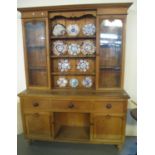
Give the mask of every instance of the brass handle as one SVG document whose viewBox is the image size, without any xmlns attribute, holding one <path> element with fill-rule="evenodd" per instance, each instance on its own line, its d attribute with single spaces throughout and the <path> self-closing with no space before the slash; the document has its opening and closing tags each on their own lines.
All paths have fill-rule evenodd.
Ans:
<svg viewBox="0 0 155 155">
<path fill-rule="evenodd" d="M 106 108 L 109 109 L 111 109 L 112 108 L 112 104 L 108 103 L 107 105 L 106 103 Z"/>
<path fill-rule="evenodd" d="M 35 107 L 38 107 L 39 105 L 39 103 L 37 102 L 35 102 L 31 104 Z"/>
<path fill-rule="evenodd" d="M 73 103 L 71 103 L 68 105 L 68 109 L 69 108 L 71 109 L 75 107 Z"/>
</svg>

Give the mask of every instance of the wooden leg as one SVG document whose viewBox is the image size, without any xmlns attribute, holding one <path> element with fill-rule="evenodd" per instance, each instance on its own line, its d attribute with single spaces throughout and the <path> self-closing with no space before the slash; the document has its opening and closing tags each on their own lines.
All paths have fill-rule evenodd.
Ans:
<svg viewBox="0 0 155 155">
<path fill-rule="evenodd" d="M 119 144 L 117 145 L 116 146 L 119 151 L 122 149 L 122 144 Z"/>
</svg>

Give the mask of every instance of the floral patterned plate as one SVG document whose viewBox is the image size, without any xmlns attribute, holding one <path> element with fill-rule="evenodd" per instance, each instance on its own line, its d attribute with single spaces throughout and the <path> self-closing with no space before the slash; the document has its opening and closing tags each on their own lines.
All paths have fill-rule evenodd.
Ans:
<svg viewBox="0 0 155 155">
<path fill-rule="evenodd" d="M 67 50 L 67 45 L 63 43 L 65 42 L 62 41 L 55 41 L 53 44 L 53 53 L 58 56 L 61 55 L 65 54 Z"/>
<path fill-rule="evenodd" d="M 53 29 L 53 32 L 52 32 L 54 36 L 62 36 L 66 33 L 66 29 L 64 25 L 60 24 L 56 24 Z"/>
<path fill-rule="evenodd" d="M 89 62 L 85 60 L 80 59 L 77 64 L 77 69 L 81 71 L 82 72 L 86 72 L 89 68 Z"/>
<path fill-rule="evenodd" d="M 64 72 L 70 70 L 71 68 L 69 61 L 66 59 L 60 59 L 58 63 L 58 69 L 62 72 Z"/>
<path fill-rule="evenodd" d="M 82 82 L 82 85 L 87 88 L 93 87 L 92 86 L 93 82 L 92 84 L 92 78 L 90 77 L 85 77 Z"/>
<path fill-rule="evenodd" d="M 96 30 L 96 28 L 94 24 L 91 23 L 89 24 L 84 25 L 83 29 L 82 27 L 83 33 L 86 37 L 87 36 L 93 36 L 95 34 Z"/>
<path fill-rule="evenodd" d="M 68 51 L 69 55 L 71 55 L 75 56 L 79 54 L 80 52 L 80 45 L 76 44 L 77 43 L 73 43 L 68 46 Z"/>
<path fill-rule="evenodd" d="M 62 88 L 62 87 L 66 87 L 66 86 L 68 82 L 68 80 L 64 77 L 59 77 L 59 79 L 57 81 L 57 85 Z"/>
<path fill-rule="evenodd" d="M 84 41 L 81 48 L 81 52 L 85 55 L 91 55 L 95 53 L 96 48 L 93 42 L 94 41 L 87 40 L 85 41 Z"/>
<path fill-rule="evenodd" d="M 79 81 L 76 79 L 74 78 L 70 80 L 70 86 L 73 88 L 75 88 L 79 85 Z"/>
<path fill-rule="evenodd" d="M 77 36 L 79 34 L 80 30 L 79 26 L 76 24 L 72 24 L 68 26 L 67 27 L 67 34 L 70 36 Z"/>
</svg>

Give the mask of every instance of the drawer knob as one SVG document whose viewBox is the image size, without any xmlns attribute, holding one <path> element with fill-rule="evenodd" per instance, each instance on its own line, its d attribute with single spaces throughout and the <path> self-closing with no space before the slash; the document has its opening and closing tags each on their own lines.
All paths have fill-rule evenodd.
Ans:
<svg viewBox="0 0 155 155">
<path fill-rule="evenodd" d="M 112 103 L 111 105 L 110 103 L 106 105 L 107 110 L 108 109 L 111 109 L 112 107 Z"/>
<path fill-rule="evenodd" d="M 42 17 L 44 14 L 44 12 L 41 12 Z"/>
<path fill-rule="evenodd" d="M 68 106 L 68 108 L 72 109 L 73 107 L 74 109 L 74 104 L 72 103 L 71 102 Z"/>
<path fill-rule="evenodd" d="M 34 13 L 33 11 L 32 16 L 35 16 L 35 12 Z"/>
<path fill-rule="evenodd" d="M 38 102 L 34 102 L 33 105 L 34 107 L 38 107 L 39 105 L 39 103 Z"/>
</svg>

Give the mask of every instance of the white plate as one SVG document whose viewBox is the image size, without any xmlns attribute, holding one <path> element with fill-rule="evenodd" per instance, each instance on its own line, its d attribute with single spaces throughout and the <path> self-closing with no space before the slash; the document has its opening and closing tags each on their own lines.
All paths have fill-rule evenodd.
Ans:
<svg viewBox="0 0 155 155">
<path fill-rule="evenodd" d="M 67 27 L 67 32 L 69 36 L 77 36 L 79 34 L 80 30 L 79 26 L 76 24 L 72 24 L 68 26 Z"/>
<path fill-rule="evenodd" d="M 73 88 L 75 88 L 79 85 L 79 81 L 76 79 L 74 78 L 70 80 L 70 86 Z"/>
<path fill-rule="evenodd" d="M 52 32 L 54 36 L 61 36 L 65 35 L 66 31 L 65 26 L 61 24 L 56 24 L 53 29 L 53 32 Z"/>
<path fill-rule="evenodd" d="M 71 55 L 75 56 L 79 54 L 80 52 L 80 45 L 76 44 L 77 43 L 73 43 L 68 46 L 68 51 L 69 55 Z"/>
<path fill-rule="evenodd" d="M 87 41 L 84 41 L 81 48 L 81 52 L 85 55 L 91 55 L 95 53 L 96 48 L 93 42 L 94 41 L 89 40 L 85 40 Z"/>
<path fill-rule="evenodd" d="M 89 24 L 84 25 L 83 29 L 82 27 L 83 33 L 86 37 L 87 36 L 91 36 L 95 35 L 96 29 L 95 25 L 91 23 Z"/>
<path fill-rule="evenodd" d="M 85 60 L 80 59 L 77 64 L 77 69 L 82 72 L 86 72 L 89 68 L 89 62 Z"/>
<path fill-rule="evenodd" d="M 82 82 L 82 85 L 87 88 L 93 87 L 92 86 L 93 82 L 92 84 L 92 78 L 90 77 L 85 77 Z"/>
<path fill-rule="evenodd" d="M 68 85 L 68 80 L 64 77 L 59 77 L 59 79 L 57 81 L 57 85 L 62 88 L 62 87 L 66 87 L 67 83 Z"/>
<path fill-rule="evenodd" d="M 71 69 L 70 63 L 69 63 L 68 59 L 60 59 L 58 63 L 58 69 L 62 72 L 66 72 Z"/>
<path fill-rule="evenodd" d="M 55 41 L 53 44 L 53 53 L 58 56 L 61 55 L 65 54 L 66 53 L 68 48 L 67 49 L 67 44 L 63 44 L 65 43 L 62 41 Z"/>
</svg>

